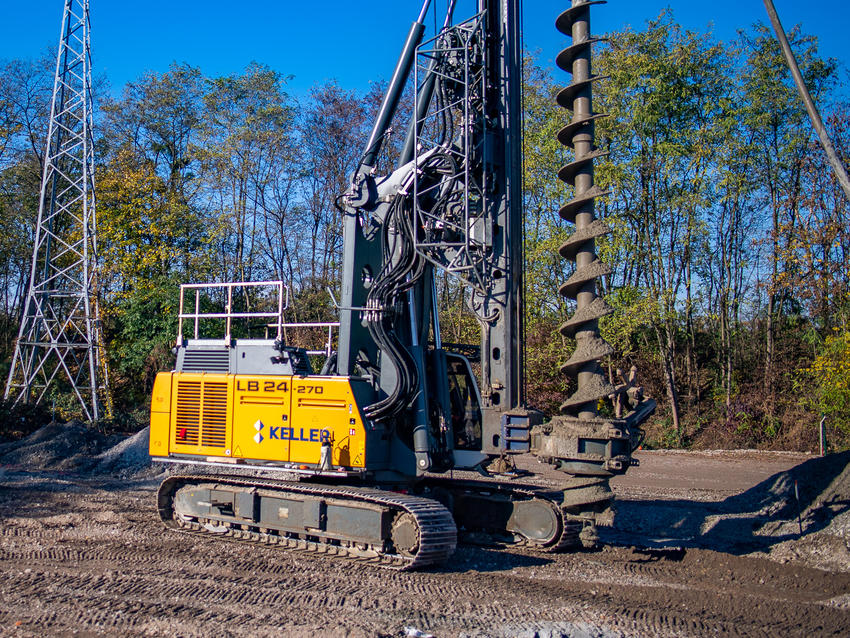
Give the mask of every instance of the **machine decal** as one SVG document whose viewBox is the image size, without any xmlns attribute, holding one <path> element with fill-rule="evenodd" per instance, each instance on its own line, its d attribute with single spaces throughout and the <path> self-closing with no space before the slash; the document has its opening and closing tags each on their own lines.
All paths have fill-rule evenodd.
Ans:
<svg viewBox="0 0 850 638">
<path fill-rule="evenodd" d="M 265 425 L 259 419 L 254 423 L 254 428 L 258 433 L 253 437 L 255 442 L 259 444 L 264 440 L 261 431 Z"/>
<path fill-rule="evenodd" d="M 286 381 L 282 381 L 277 383 L 274 381 L 265 381 L 261 382 L 257 380 L 245 380 L 237 379 L 236 384 L 236 391 L 259 392 L 274 392 L 278 391 L 285 392 L 288 390 L 288 385 Z"/>
<path fill-rule="evenodd" d="M 305 442 L 331 442 L 331 434 L 329 430 L 325 429 L 312 429 L 306 430 L 303 428 L 298 429 L 296 434 L 296 428 L 276 427 L 270 427 L 269 432 L 269 438 L 273 440 L 306 441 Z"/>
<path fill-rule="evenodd" d="M 310 393 L 317 394 L 321 394 L 324 392 L 324 388 L 319 385 L 302 385 L 297 387 L 296 393 L 301 394 L 305 393 L 310 394 Z"/>
</svg>

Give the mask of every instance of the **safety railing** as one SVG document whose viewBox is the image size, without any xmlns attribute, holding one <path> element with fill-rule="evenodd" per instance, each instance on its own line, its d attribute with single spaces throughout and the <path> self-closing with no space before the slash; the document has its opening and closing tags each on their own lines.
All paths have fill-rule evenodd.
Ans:
<svg viewBox="0 0 850 638">
<path fill-rule="evenodd" d="M 340 327 L 340 322 L 285 322 L 281 324 L 284 331 L 284 340 L 286 340 L 286 336 L 285 332 L 287 328 L 300 329 L 327 329 L 327 339 L 322 350 L 307 350 L 307 355 L 322 355 L 330 357 L 333 351 L 333 330 Z M 271 329 L 275 328 L 278 324 L 269 324 L 267 328 Z"/>
<path fill-rule="evenodd" d="M 178 323 L 178 344 L 183 344 L 183 320 L 191 320 L 193 324 L 193 335 L 195 339 L 199 339 L 200 320 L 215 319 L 221 319 L 225 321 L 225 342 L 230 343 L 232 336 L 232 323 L 234 319 L 274 319 L 277 321 L 267 324 L 276 330 L 277 340 L 283 337 L 283 313 L 288 308 L 289 288 L 281 281 L 264 281 L 260 282 L 244 282 L 181 284 L 180 293 Z M 234 290 L 240 288 L 264 288 L 272 288 L 276 300 L 277 310 L 273 312 L 233 312 Z M 202 292 L 215 289 L 226 289 L 226 297 L 224 312 L 202 312 L 201 308 Z M 186 308 L 186 294 L 190 291 L 194 292 L 193 312 L 188 312 Z"/>
</svg>

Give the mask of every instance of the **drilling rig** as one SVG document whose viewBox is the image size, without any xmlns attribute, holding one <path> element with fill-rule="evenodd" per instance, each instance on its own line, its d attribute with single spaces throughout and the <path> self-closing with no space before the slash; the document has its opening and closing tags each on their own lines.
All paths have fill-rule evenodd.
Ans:
<svg viewBox="0 0 850 638">
<path fill-rule="evenodd" d="M 412 25 L 359 164 L 353 168 L 349 189 L 337 199 L 345 225 L 338 338 L 318 375 L 313 370 L 310 351 L 287 343 L 283 313 L 287 298 L 282 282 L 214 284 L 228 296 L 225 313 L 203 314 L 199 297 L 206 283 L 183 286 L 175 370 L 157 375 L 152 398 L 150 452 L 154 460 L 210 465 L 221 473 L 171 476 L 159 487 L 158 508 L 166 527 L 193 533 L 214 534 L 365 561 L 393 569 L 411 569 L 444 561 L 454 551 L 459 533 L 551 551 L 595 544 L 597 525 L 611 521 L 609 477 L 627 471 L 643 422 L 656 407 L 631 380 L 614 388 L 603 375 L 598 360 L 613 351 L 599 336 L 598 319 L 611 311 L 596 293 L 598 278 L 610 271 L 595 256 L 595 239 L 608 230 L 594 215 L 594 199 L 604 194 L 594 183 L 593 161 L 602 154 L 594 145 L 592 95 L 590 6 L 601 3 L 574 0 L 555 25 L 575 42 L 558 56 L 557 63 L 574 77 L 556 100 L 573 115 L 558 137 L 576 156 L 557 175 L 575 189 L 559 214 L 577 228 L 559 251 L 577 267 L 559 293 L 576 300 L 576 312 L 560 331 L 576 339 L 577 348 L 562 370 L 577 377 L 577 392 L 563 404 L 564 414 L 544 423 L 540 413 L 528 407 L 524 392 L 522 154 L 520 0 L 478 0 L 468 15 L 459 17 L 455 0 L 448 1 L 442 30 L 423 42 L 430 0 L 426 0 Z M 443 272 L 466 291 L 468 306 L 480 325 L 480 345 L 465 348 L 442 343 L 436 274 Z M 563 473 L 563 483 L 554 489 L 484 478 L 457 478 L 454 471 L 479 470 L 518 453 L 530 453 Z M 277 309 L 251 316 L 272 319 L 273 339 L 235 339 L 230 322 L 249 314 L 232 312 L 234 289 L 255 285 L 271 288 Z M 395 169 L 380 174 L 377 167 L 405 86 L 412 79 L 416 88 L 411 120 Z M 198 326 L 213 317 L 225 322 L 224 338 L 202 339 Z M 613 398 L 615 417 L 599 416 L 598 402 Z M 282 473 L 267 479 L 244 475 L 247 468 Z M 191 338 L 183 335 L 183 320 L 195 323 Z"/>
</svg>

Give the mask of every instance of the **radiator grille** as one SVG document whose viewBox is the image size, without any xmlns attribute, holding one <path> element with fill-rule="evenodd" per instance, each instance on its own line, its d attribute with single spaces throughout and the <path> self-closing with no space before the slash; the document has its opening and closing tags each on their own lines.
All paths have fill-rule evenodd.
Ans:
<svg viewBox="0 0 850 638">
<path fill-rule="evenodd" d="M 197 445 L 199 438 L 201 395 L 201 382 L 178 381 L 177 388 L 177 403 L 176 426 L 174 434 L 174 443 L 180 445 Z"/>
<path fill-rule="evenodd" d="M 177 381 L 177 404 L 176 425 L 173 442 L 177 445 L 187 445 L 220 448 L 226 447 L 227 408 L 227 382 L 220 382 Z"/>
<path fill-rule="evenodd" d="M 227 383 L 208 382 L 204 384 L 202 426 L 202 445 L 212 447 L 225 447 L 226 439 L 227 395 Z"/>
<path fill-rule="evenodd" d="M 230 355 L 227 350 L 189 350 L 187 349 L 184 354 L 181 372 L 196 372 L 229 373 L 229 359 Z"/>
</svg>

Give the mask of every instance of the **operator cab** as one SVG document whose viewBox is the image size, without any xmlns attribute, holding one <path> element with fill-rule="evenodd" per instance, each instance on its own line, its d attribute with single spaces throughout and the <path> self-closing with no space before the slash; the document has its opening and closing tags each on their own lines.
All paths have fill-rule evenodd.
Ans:
<svg viewBox="0 0 850 638">
<path fill-rule="evenodd" d="M 481 398 L 478 386 L 469 361 L 466 357 L 460 354 L 447 352 L 446 356 L 451 407 L 452 429 L 455 435 L 454 448 L 461 450 L 482 450 L 482 423 Z"/>
</svg>

